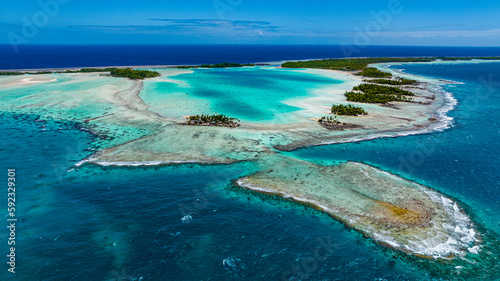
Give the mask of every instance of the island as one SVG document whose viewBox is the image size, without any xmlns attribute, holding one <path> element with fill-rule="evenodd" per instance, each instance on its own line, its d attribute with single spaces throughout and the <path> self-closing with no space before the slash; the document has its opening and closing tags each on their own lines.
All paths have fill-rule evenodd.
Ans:
<svg viewBox="0 0 500 281">
<path fill-rule="evenodd" d="M 188 66 L 176 66 L 176 68 L 182 69 L 186 69 L 205 68 L 228 68 L 239 67 L 252 66 L 256 66 L 256 64 L 252 64 L 246 63 L 248 64 L 232 63 L 220 63 L 218 64 L 207 64 Z"/>
<path fill-rule="evenodd" d="M 388 72 L 381 71 L 375 67 L 369 67 L 370 64 L 385 63 L 399 63 L 422 62 L 431 62 L 436 60 L 439 58 L 431 57 L 423 57 L 421 58 L 362 58 L 332 59 L 316 60 L 292 62 L 287 62 L 282 64 L 282 67 L 287 68 L 312 68 L 347 71 L 352 71 L 358 75 L 369 77 L 384 78 L 393 76 Z"/>
<path fill-rule="evenodd" d="M 0 76 L 10 76 L 23 75 L 26 73 L 22 72 L 6 71 L 0 71 Z"/>
<path fill-rule="evenodd" d="M 332 114 L 342 115 L 351 116 L 365 115 L 369 114 L 361 107 L 350 104 L 344 105 L 341 104 L 337 105 L 333 104 L 331 110 Z"/>
<path fill-rule="evenodd" d="M 349 58 L 294 62 L 286 62 L 281 65 L 250 67 L 228 64 L 193 67 L 174 67 L 154 70 L 104 69 L 73 70 L 34 74 L 27 77 L 10 73 L 1 76 L 0 89 L 3 93 L 0 105 L 4 113 L 34 116 L 38 119 L 51 119 L 73 122 L 96 137 L 91 154 L 74 165 L 74 170 L 86 165 L 117 166 L 145 166 L 191 164 L 216 164 L 249 163 L 247 173 L 233 180 L 235 186 L 294 200 L 322 211 L 378 243 L 413 256 L 457 262 L 469 255 L 480 255 L 489 250 L 482 243 L 480 229 L 457 201 L 430 188 L 366 164 L 356 162 L 320 164 L 295 158 L 285 152 L 305 147 L 425 133 L 448 128 L 452 120 L 445 115 L 456 103 L 452 95 L 439 88 L 455 82 L 400 74 L 386 66 L 392 63 L 435 63 L 443 58 Z M 230 71 L 219 68 L 236 67 Z"/>
<path fill-rule="evenodd" d="M 187 124 L 189 125 L 206 126 L 211 126 L 228 127 L 232 128 L 241 126 L 240 120 L 236 118 L 230 117 L 220 114 L 215 114 L 217 115 L 201 115 L 189 116 L 187 119 Z"/>
<path fill-rule="evenodd" d="M 110 71 L 110 75 L 114 77 L 123 77 L 128 78 L 134 80 L 141 80 L 147 78 L 151 78 L 160 76 L 160 73 L 156 71 L 144 70 L 135 70 L 128 68 L 124 69 L 114 69 Z"/>
<path fill-rule="evenodd" d="M 6 76 L 23 75 L 27 74 L 29 75 L 52 74 L 59 74 L 82 73 L 102 73 L 109 72 L 109 76 L 115 77 L 128 78 L 134 80 L 141 80 L 147 78 L 151 78 L 160 76 L 160 73 L 156 71 L 146 70 L 136 70 L 129 68 L 117 68 L 113 67 L 111 68 L 84 68 L 73 70 L 68 69 L 63 71 L 15 71 L 17 72 L 9 71 L 0 71 L 0 76 Z"/>
</svg>

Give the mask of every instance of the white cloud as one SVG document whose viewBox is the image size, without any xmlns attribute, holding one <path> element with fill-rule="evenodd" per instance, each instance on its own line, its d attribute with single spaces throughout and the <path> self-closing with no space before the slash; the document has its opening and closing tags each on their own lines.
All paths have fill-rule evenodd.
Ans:
<svg viewBox="0 0 500 281">
<path fill-rule="evenodd" d="M 473 38 L 482 37 L 480 38 L 487 37 L 500 37 L 500 29 L 491 29 L 489 30 L 452 30 L 430 31 L 389 31 L 381 32 L 378 36 L 389 37 L 409 37 L 418 38 L 441 37 L 466 37 Z"/>
</svg>

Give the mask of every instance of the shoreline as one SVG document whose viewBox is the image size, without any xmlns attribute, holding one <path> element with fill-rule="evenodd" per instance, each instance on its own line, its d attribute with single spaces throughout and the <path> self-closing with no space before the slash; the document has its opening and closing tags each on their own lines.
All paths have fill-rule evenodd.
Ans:
<svg viewBox="0 0 500 281">
<path fill-rule="evenodd" d="M 124 68 L 152 69 L 175 68 L 179 66 L 197 66 L 201 64 L 169 64 L 163 65 L 126 65 L 116 66 L 112 65 L 106 66 L 82 66 L 60 67 L 29 68 L 9 69 L 0 69 L 0 72 L 19 72 L 24 71 L 28 72 L 49 71 L 57 71 L 74 70 L 78 70 L 86 68 L 95 68 L 100 69 L 111 68 L 126 69 Z M 251 62 L 251 63 L 256 65 L 263 64 L 276 65 L 291 61 L 295 62 L 316 60 L 339 59 L 352 59 L 373 58 L 371 57 L 340 57 L 336 58 L 328 57 L 323 58 L 301 59 L 289 59 L 285 60 L 273 61 Z M 500 62 L 500 59 L 494 60 L 475 59 L 472 56 L 473 60 L 448 60 L 450 61 L 437 60 L 429 62 L 410 62 L 413 63 L 421 64 L 444 63 L 448 64 L 461 63 L 477 63 L 482 62 L 486 63 L 491 62 Z M 436 58 L 438 57 L 426 56 L 406 56 L 402 57 L 393 57 L 396 58 Z M 382 63 L 385 64 L 405 64 L 403 63 Z"/>
<path fill-rule="evenodd" d="M 411 190 L 409 202 L 416 200 L 426 202 L 436 208 L 431 213 L 436 212 L 445 217 L 443 225 L 436 226 L 433 222 L 429 225 L 411 226 L 400 233 L 401 229 L 406 229 L 404 221 L 395 224 L 401 224 L 393 233 L 382 225 L 378 226 L 377 214 L 374 221 L 367 223 L 366 218 L 375 215 L 369 211 L 361 211 L 361 215 L 355 215 L 357 208 L 351 209 L 335 201 L 330 193 L 317 193 L 318 187 L 303 186 L 298 189 L 290 186 L 292 183 L 286 180 L 286 177 L 281 178 L 274 176 L 268 177 L 274 170 L 259 172 L 232 180 L 234 186 L 255 192 L 283 198 L 318 210 L 339 221 L 351 229 L 358 231 L 376 243 L 395 250 L 421 258 L 434 259 L 452 260 L 459 256 L 465 257 L 469 254 L 476 254 L 482 241 L 482 237 L 478 230 L 476 225 L 466 213 L 460 202 L 446 195 L 439 191 L 388 172 L 368 164 L 357 162 L 350 161 L 330 166 L 319 166 L 313 169 L 344 169 L 349 166 L 358 167 L 362 170 L 378 173 L 385 178 L 376 177 L 385 181 L 403 182 L 400 188 Z M 395 198 L 378 201 L 384 204 L 397 204 L 399 199 Z M 420 241 L 412 239 L 423 236 L 431 227 L 431 236 Z M 331 188 L 337 193 L 342 194 L 342 190 L 346 188 L 350 190 L 350 186 L 337 187 Z M 450 238 L 443 238 L 442 234 L 436 235 L 436 229 L 446 232 L 445 236 Z M 460 247 L 456 243 L 457 235 L 462 237 Z M 431 248 L 426 249 L 432 238 L 436 239 Z M 457 226 L 449 228 L 444 225 L 448 222 Z M 336 182 L 335 176 L 326 178 L 330 181 Z M 395 187 L 390 184 L 386 187 L 393 190 Z M 355 187 L 354 192 L 363 192 Z M 339 200 L 353 200 L 347 198 Z M 409 242 L 402 242 L 410 238 Z M 391 214 L 386 217 L 390 220 Z M 432 214 L 434 222 L 436 218 Z M 411 231 L 417 231 L 414 235 Z M 343 195 L 332 195 L 342 197 Z M 394 190 L 387 193 L 395 192 Z M 369 189 L 374 186 L 367 187 Z"/>
<path fill-rule="evenodd" d="M 455 108 L 457 102 L 451 93 L 445 91 L 438 85 L 420 82 L 419 86 L 423 86 L 429 92 L 443 97 L 442 104 L 435 108 L 431 117 L 438 118 L 437 122 L 426 120 L 423 125 L 400 128 L 390 128 L 386 130 L 374 129 L 363 129 L 361 135 L 354 130 L 349 129 L 342 131 L 335 131 L 341 133 L 332 135 L 326 132 L 319 132 L 323 134 L 322 138 L 329 140 L 323 141 L 318 138 L 306 138 L 298 141 L 293 141 L 287 144 L 275 144 L 271 142 L 264 145 L 280 152 L 287 152 L 310 147 L 342 143 L 359 142 L 382 138 L 389 138 L 423 134 L 446 130 L 452 126 L 453 118 L 447 117 L 447 113 Z M 94 155 L 88 163 L 101 164 L 105 166 L 147 166 L 186 163 L 214 164 L 253 160 L 246 157 L 235 159 L 218 156 L 214 158 L 201 154 L 201 158 L 192 155 L 190 159 L 178 159 L 179 155 L 171 157 L 167 155 L 143 159 L 139 160 L 125 156 L 123 160 L 113 159 L 113 153 L 106 156 L 108 149 Z M 316 122 L 296 122 L 288 124 L 243 123 L 240 128 L 234 130 L 237 135 L 241 129 L 252 135 L 259 134 L 270 137 L 280 133 L 293 136 L 295 131 L 307 128 L 317 130 Z M 334 79 L 337 75 L 353 78 L 359 83 L 362 79 L 346 71 L 307 69 L 297 71 L 316 74 L 323 72 L 328 77 Z M 185 126 L 177 121 L 153 111 L 149 113 L 165 121 L 171 121 L 172 126 Z M 318 98 L 313 96 L 300 100 L 301 105 L 290 103 L 292 105 L 301 107 L 303 111 L 308 111 L 305 106 L 307 100 Z M 191 132 L 204 131 L 199 126 L 186 126 L 192 128 Z M 366 117 L 353 117 L 359 121 Z M 132 146 L 128 149 L 132 151 L 137 147 Z M 118 153 L 119 158 L 123 158 L 123 153 Z M 435 104 L 439 101 L 434 100 L 431 104 Z M 150 107 L 146 102 L 144 107 Z M 100 159 L 101 154 L 106 159 Z M 286 100 L 283 104 L 290 104 Z M 445 81 L 451 83 L 456 83 L 452 81 Z M 441 85 L 444 81 L 439 81 Z M 209 127 L 215 129 L 219 127 Z M 150 137 L 155 137 L 153 133 Z"/>
<path fill-rule="evenodd" d="M 273 140 L 261 142 L 256 150 L 265 151 L 262 146 L 283 152 L 288 152 L 303 148 L 341 143 L 359 142 L 382 138 L 389 138 L 423 134 L 446 130 L 452 126 L 454 120 L 446 114 L 454 109 L 457 103 L 452 94 L 443 90 L 441 86 L 448 83 L 457 83 L 453 81 L 446 81 L 436 78 L 426 78 L 429 82 L 421 82 L 411 90 L 420 96 L 422 91 L 439 98 L 433 98 L 429 105 L 407 104 L 396 102 L 396 109 L 384 108 L 379 104 L 354 103 L 373 110 L 368 116 L 356 117 L 340 117 L 341 122 L 353 125 L 353 128 L 342 130 L 329 130 L 316 123 L 311 117 L 329 114 L 322 104 L 345 103 L 343 93 L 345 89 L 362 82 L 363 78 L 355 75 L 348 71 L 316 69 L 290 69 L 290 71 L 318 75 L 343 82 L 326 88 L 316 90 L 307 97 L 294 98 L 282 101 L 282 103 L 300 108 L 290 118 L 295 121 L 291 123 L 279 123 L 243 122 L 241 127 L 236 128 L 233 135 L 246 135 L 251 139 L 258 135 L 271 138 L 277 135 L 283 137 L 277 143 Z M 152 165 L 159 163 L 199 162 L 205 164 L 218 159 L 213 163 L 250 160 L 245 156 L 241 156 L 236 159 L 224 157 L 237 147 L 222 149 L 222 153 L 208 155 L 201 152 L 197 158 L 194 153 L 187 159 L 175 153 L 171 150 L 159 150 L 158 159 L 153 154 L 146 156 L 142 155 L 137 159 L 132 155 L 127 156 L 121 146 L 126 146 L 132 153 L 144 147 L 140 139 L 136 139 L 138 146 L 127 146 L 128 142 L 121 145 L 109 147 L 119 149 L 119 153 L 107 154 L 108 148 L 93 156 L 102 155 L 104 159 L 99 158 L 89 162 L 120 166 L 129 164 Z M 123 121 L 123 117 L 152 121 L 159 128 L 182 126 L 177 119 L 150 108 L 151 104 L 140 95 L 144 82 L 140 82 L 142 87 L 134 87 L 120 91 L 109 97 L 111 102 L 127 108 L 121 115 L 111 115 L 90 118 L 98 122 L 100 118 L 104 118 L 103 122 L 118 122 L 125 126 L 137 126 L 127 121 Z M 184 130 L 174 129 L 175 134 L 184 134 L 192 132 L 201 132 L 200 126 L 186 126 L 193 129 Z M 152 138 L 166 136 L 163 130 L 148 134 Z M 414 77 L 418 76 L 390 69 L 391 72 Z M 415 113 L 427 115 L 426 119 L 419 117 Z M 168 81 L 173 76 L 166 76 L 161 78 Z M 300 130 L 308 130 L 309 134 L 302 134 Z M 107 157 L 114 154 L 119 157 L 115 159 Z M 403 120 L 402 116 L 407 117 L 408 113 L 412 113 L 407 119 Z M 170 151 L 172 157 L 162 152 Z M 155 77 L 152 81 L 162 81 Z M 429 121 L 435 117 L 438 121 Z M 380 68 L 379 64 L 372 65 Z"/>
<path fill-rule="evenodd" d="M 368 130 L 361 135 L 353 136 L 348 136 L 349 130 L 344 131 L 346 136 L 339 136 L 340 139 L 314 143 L 292 143 L 285 145 L 280 145 L 273 147 L 281 151 L 288 152 L 303 148 L 343 143 L 359 142 L 382 138 L 390 138 L 407 136 L 431 133 L 437 131 L 442 131 L 450 128 L 453 124 L 453 118 L 448 116 L 447 113 L 455 109 L 458 102 L 454 97 L 452 93 L 446 91 L 441 87 L 446 84 L 460 84 L 459 82 L 434 78 L 424 77 L 428 80 L 432 80 L 434 83 L 424 82 L 420 82 L 416 88 L 421 90 L 420 86 L 426 91 L 440 96 L 444 99 L 441 104 L 433 110 L 433 118 L 437 118 L 437 121 L 428 121 L 425 125 L 414 128 L 390 128 L 386 130 Z M 338 70 L 321 70 L 354 77 L 358 77 L 351 73 Z M 417 78 L 420 76 L 402 72 L 411 78 Z M 358 105 L 365 106 L 370 105 L 365 103 L 352 103 Z M 431 100 L 430 105 L 436 104 L 437 100 Z M 353 118 L 366 118 L 362 116 Z M 369 66 L 377 66 L 375 63 Z M 390 104 L 402 104 L 396 102 Z M 413 92 L 414 89 L 407 89 Z M 381 106 L 379 103 L 375 105 Z M 311 69 L 317 71 L 317 69 Z"/>
<path fill-rule="evenodd" d="M 117 86 L 105 92 L 87 88 L 100 100 L 106 100 L 113 108 L 100 117 L 87 119 L 96 126 L 101 129 L 117 125 L 127 129 L 148 125 L 153 129 L 145 136 L 105 148 L 95 152 L 73 165 L 75 169 L 85 165 L 96 165 L 104 167 L 134 167 L 191 164 L 205 165 L 255 161 L 259 169 L 256 177 L 249 175 L 251 187 L 238 181 L 238 186 L 263 193 L 272 192 L 265 188 L 266 181 L 276 184 L 277 195 L 317 207 L 338 220 L 345 221 L 355 229 L 387 247 L 435 258 L 448 258 L 450 252 L 456 253 L 455 248 L 463 249 L 463 245 L 469 245 L 456 237 L 470 237 L 465 233 L 454 232 L 443 226 L 447 221 L 460 226 L 459 230 L 466 229 L 458 219 L 454 220 L 449 206 L 445 202 L 455 202 L 446 196 L 428 187 L 360 163 L 346 165 L 342 168 L 327 166 L 321 168 L 307 161 L 296 161 L 276 150 L 289 151 L 307 147 L 340 143 L 357 142 L 380 138 L 424 134 L 447 129 L 453 124 L 453 118 L 446 115 L 458 104 L 452 93 L 444 91 L 442 85 L 454 81 L 442 81 L 437 78 L 418 84 L 412 91 L 418 95 L 417 100 L 430 100 L 430 104 L 395 102 L 397 108 L 382 107 L 378 104 L 364 106 L 378 111 L 371 113 L 368 119 L 361 117 L 355 120 L 368 124 L 367 128 L 330 132 L 311 120 L 291 124 L 289 129 L 283 129 L 281 123 L 274 126 L 267 124 L 243 124 L 239 130 L 219 127 L 185 126 L 151 109 L 147 99 L 140 96 L 145 83 L 98 76 L 93 74 L 82 78 L 83 82 L 98 82 L 107 87 L 110 82 Z M 316 89 L 306 98 L 302 97 L 281 101 L 287 104 L 299 101 L 303 110 L 296 113 L 295 117 L 303 118 L 308 114 L 319 114 L 325 110 L 315 108 L 322 103 L 329 104 L 334 100 L 344 99 L 343 90 L 363 80 L 349 72 L 332 70 L 304 69 L 295 71 L 320 75 L 334 79 L 341 76 L 343 83 Z M 408 199 L 415 199 L 419 204 L 406 206 L 398 200 L 403 192 L 408 192 Z M 382 187 L 377 180 L 392 182 L 387 195 L 381 191 L 380 196 L 372 196 Z M 344 177 L 351 177 L 361 180 L 348 183 L 345 192 L 341 183 Z M 409 217 L 391 214 L 392 209 L 409 211 Z M 304 180 L 299 189 L 296 181 L 290 181 L 290 176 Z M 448 236 L 459 242 L 455 245 L 441 239 Z M 458 206 L 456 207 L 466 220 L 471 221 L 468 215 Z M 339 199 L 344 199 L 358 209 L 354 211 Z M 167 81 L 171 77 L 153 78 L 152 82 Z M 425 248 L 426 238 L 434 241 L 429 249 Z M 429 225 L 426 220 L 431 217 L 439 223 Z M 263 184 L 261 189 L 253 187 L 252 183 Z M 398 233 L 397 227 L 404 227 L 405 233 Z M 268 169 L 273 176 L 261 175 Z M 265 140 L 276 137 L 279 146 L 272 140 Z M 423 218 L 416 219 L 412 217 L 415 213 Z M 437 211 L 436 215 L 430 215 L 429 210 Z M 437 118 L 437 122 L 429 121 L 430 117 Z M 75 99 L 89 96 L 83 93 Z M 400 120 L 402 115 L 409 118 L 404 121 Z M 437 233 L 427 234 L 429 228 Z M 88 103 L 97 102 L 92 97 Z M 307 177 L 312 173 L 314 181 Z M 470 232 L 475 240 L 476 232 Z M 73 92 L 64 93 L 72 97 Z M 409 186 L 417 187 L 412 191 Z M 412 224 L 416 229 L 410 230 Z"/>
<path fill-rule="evenodd" d="M 175 68 L 183 65 L 128 65 L 126 66 L 97 66 L 75 67 L 68 67 L 54 68 L 56 67 L 48 68 L 38 68 L 16 69 L 0 69 L 0 72 L 20 72 L 24 71 L 28 72 L 49 71 L 55 71 L 53 72 L 71 70 L 71 71 L 89 68 L 104 69 L 108 68 L 127 69 L 125 68 L 151 69 Z M 187 66 L 197 66 L 195 65 L 191 65 L 187 64 Z"/>
<path fill-rule="evenodd" d="M 416 129 L 401 129 L 397 130 L 389 129 L 385 131 L 381 131 L 370 136 L 330 141 L 307 145 L 289 145 L 281 147 L 278 149 L 285 152 L 289 152 L 304 148 L 310 147 L 344 143 L 350 143 L 366 141 L 383 138 L 392 138 L 416 135 L 419 135 L 443 131 L 452 127 L 454 118 L 447 116 L 447 113 L 455 109 L 458 102 L 454 97 L 452 93 L 445 91 L 441 86 L 433 85 L 436 87 L 432 87 L 430 84 L 421 82 L 418 84 L 426 84 L 426 89 L 433 93 L 442 94 L 444 98 L 444 103 L 435 110 L 436 116 L 438 118 L 436 122 L 430 122 L 427 126 Z M 462 84 L 459 82 L 448 80 L 439 80 L 445 84 Z M 403 72 L 399 72 L 412 77 L 419 77 L 419 76 Z M 333 72 L 337 70 L 329 70 Z M 341 73 L 343 71 L 337 71 Z"/>
</svg>

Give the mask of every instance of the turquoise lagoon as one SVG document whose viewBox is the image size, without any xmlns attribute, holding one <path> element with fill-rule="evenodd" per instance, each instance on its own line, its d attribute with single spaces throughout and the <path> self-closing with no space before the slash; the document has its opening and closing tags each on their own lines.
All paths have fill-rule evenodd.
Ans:
<svg viewBox="0 0 500 281">
<path fill-rule="evenodd" d="M 314 90 L 329 87 L 346 82 L 315 74 L 311 74 L 271 67 L 246 67 L 244 68 L 212 69 L 195 69 L 191 71 L 159 70 L 163 76 L 169 78 L 164 81 L 160 80 L 152 81 L 146 81 L 144 88 L 140 95 L 152 110 L 166 117 L 180 118 L 187 115 L 206 114 L 224 114 L 247 122 L 270 123 L 291 123 L 301 121 L 289 113 L 303 109 L 285 103 L 288 101 L 313 96 Z"/>
<path fill-rule="evenodd" d="M 493 280 L 499 278 L 498 259 L 498 216 L 500 205 L 498 201 L 498 120 L 490 118 L 499 110 L 497 64 L 423 65 L 394 66 L 412 73 L 464 82 L 444 87 L 459 101 L 455 111 L 447 113 L 454 118 L 453 126 L 447 130 L 427 134 L 307 148 L 280 154 L 322 165 L 328 165 L 351 161 L 366 163 L 436 189 L 457 200 L 472 218 L 483 238 L 484 252 L 477 256 L 469 256 L 455 263 L 444 260 L 427 260 L 411 256 L 379 245 L 322 212 L 280 197 L 236 188 L 230 181 L 261 170 L 256 162 L 241 162 L 228 165 L 206 165 L 186 164 L 178 166 L 124 167 L 75 164 L 99 150 L 126 143 L 172 125 L 190 110 L 174 109 L 172 114 L 162 103 L 162 95 L 176 95 L 183 101 L 185 95 L 195 99 L 194 108 L 226 114 L 254 122 L 287 123 L 276 115 L 297 112 L 298 108 L 283 106 L 278 110 L 260 111 L 277 105 L 281 101 L 314 95 L 303 89 L 317 89 L 341 83 L 323 76 L 264 69 L 271 73 L 258 84 L 259 76 L 246 69 L 194 70 L 201 79 L 192 79 L 191 74 L 180 74 L 146 82 L 140 94 L 146 104 L 161 116 L 150 116 L 137 107 L 138 116 L 121 112 L 109 97 L 134 85 L 130 81 L 92 75 L 90 85 L 85 78 L 47 75 L 62 80 L 0 90 L 2 111 L 0 127 L 4 133 L 1 164 L 4 169 L 16 168 L 19 200 L 18 249 L 19 266 L 16 280 L 139 280 L 346 280 L 421 280 L 476 279 Z M 248 92 L 262 88 L 261 94 L 273 97 L 266 87 L 283 86 L 287 91 L 276 90 L 279 97 L 270 101 L 247 95 L 244 103 L 232 103 L 210 96 L 220 92 L 232 100 L 231 90 Z M 240 88 L 228 85 L 226 72 L 241 72 Z M 488 102 L 472 98 L 478 88 L 489 90 Z M 55 92 L 67 95 L 63 101 L 50 98 Z M 209 81 L 218 81 L 224 90 L 211 88 Z M 478 76 L 492 82 L 485 88 Z M 90 134 L 80 128 L 89 128 L 102 137 Z M 173 79 L 179 83 L 167 84 L 160 79 Z M 11 277 L 2 272 L 1 279 Z M 275 161 L 271 153 L 267 161 Z"/>
</svg>

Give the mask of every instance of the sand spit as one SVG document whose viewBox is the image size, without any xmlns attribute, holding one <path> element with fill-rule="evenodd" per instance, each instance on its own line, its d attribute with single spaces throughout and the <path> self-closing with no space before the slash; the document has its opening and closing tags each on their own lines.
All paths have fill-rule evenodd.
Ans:
<svg viewBox="0 0 500 281">
<path fill-rule="evenodd" d="M 279 151 L 289 151 L 302 147 L 423 133 L 450 127 L 453 120 L 445 115 L 456 103 L 450 94 L 440 90 L 443 81 L 429 79 L 410 89 L 416 93 L 416 103 L 393 102 L 388 106 L 373 104 L 357 104 L 368 111 L 368 115 L 356 117 L 339 117 L 339 121 L 353 125 L 343 130 L 328 130 L 314 120 L 328 115 L 331 104 L 348 104 L 343 93 L 362 82 L 362 78 L 346 72 L 313 69 L 309 70 L 283 70 L 331 78 L 333 84 L 310 90 L 308 96 L 288 99 L 281 102 L 300 109 L 279 117 L 272 123 L 259 123 L 243 122 L 239 128 L 184 126 L 185 119 L 179 117 L 212 110 L 208 100 L 192 97 L 185 93 L 180 95 L 154 92 L 154 83 L 186 83 L 180 79 L 175 80 L 177 75 L 190 75 L 194 70 L 176 69 L 160 69 L 163 76 L 143 81 L 134 81 L 103 76 L 93 73 L 33 75 L 34 81 L 51 81 L 58 78 L 61 82 L 50 83 L 49 91 L 44 83 L 31 86 L 32 92 L 22 97 L 6 96 L 4 102 L 17 112 L 39 113 L 49 118 L 80 122 L 94 133 L 113 137 L 116 144 L 100 151 L 88 162 L 101 163 L 141 163 L 197 161 L 201 163 L 224 163 L 257 159 Z M 147 87 L 149 95 L 160 94 L 165 96 L 164 112 L 175 111 L 176 115 L 162 115 L 152 110 L 153 106 L 141 94 Z M 271 65 L 247 68 L 244 71 L 260 71 L 258 75 L 270 75 Z M 32 77 L 19 79 L 5 78 L 6 84 L 21 81 Z M 3 89 L 16 89 L 18 85 L 7 85 L 2 83 Z"/>
<path fill-rule="evenodd" d="M 139 95 L 142 85 L 137 82 L 129 89 L 116 93 L 110 101 L 120 108 L 119 113 L 111 116 L 124 125 L 128 123 L 132 126 L 147 123 L 155 123 L 158 127 L 153 135 L 145 141 L 140 141 L 124 146 L 118 147 L 112 152 L 102 153 L 95 162 L 114 163 L 113 158 L 118 157 L 122 163 L 139 161 L 136 157 L 140 156 L 140 162 L 156 162 L 161 155 L 163 161 L 186 161 L 185 157 L 175 153 L 182 150 L 189 160 L 199 159 L 200 163 L 215 161 L 212 163 L 227 163 L 229 157 L 231 161 L 254 160 L 259 157 L 259 151 L 266 155 L 273 150 L 289 151 L 303 147 L 387 137 L 424 133 L 449 127 L 452 120 L 446 117 L 446 112 L 452 109 L 454 101 L 450 95 L 438 89 L 443 82 L 435 81 L 423 83 L 411 89 L 418 94 L 416 100 L 421 103 L 409 103 L 395 102 L 388 106 L 382 106 L 374 104 L 358 104 L 369 112 L 368 116 L 352 117 L 339 117 L 339 121 L 354 125 L 344 130 L 329 130 L 316 123 L 317 118 L 327 115 L 331 104 L 347 104 L 343 93 L 361 82 L 361 78 L 345 72 L 322 70 L 290 70 L 328 77 L 345 82 L 327 87 L 313 90 L 310 96 L 303 99 L 289 99 L 283 103 L 302 109 L 291 113 L 281 123 L 279 117 L 277 122 L 271 124 L 242 122 L 242 126 L 237 128 L 199 128 L 195 126 L 182 126 L 185 120 L 165 117 L 151 110 L 146 100 L 142 100 Z M 188 104 L 188 108 L 182 108 L 187 115 L 198 110 L 198 106 L 208 106 L 196 101 Z M 172 76 L 189 72 L 174 70 L 168 76 L 155 79 L 162 82 L 173 80 Z M 179 101 L 177 95 L 172 95 L 176 105 Z M 288 119 L 301 121 L 288 124 Z M 183 99 L 190 99 L 189 95 L 184 95 Z M 257 154 L 246 152 L 254 150 Z M 179 110 L 178 106 L 171 110 Z M 140 120 L 134 124 L 133 120 Z M 156 80 L 144 82 L 151 83 Z"/>
<path fill-rule="evenodd" d="M 48 83 L 57 81 L 57 78 L 51 78 L 44 75 L 35 75 L 37 76 L 29 77 L 21 76 L 7 77 L 6 81 L 4 83 L 0 83 L 0 88 L 4 88 L 24 86 L 32 86 L 34 85 Z"/>
<path fill-rule="evenodd" d="M 189 75 L 193 70 L 161 70 L 164 76 L 143 81 L 139 81 L 88 74 L 68 74 L 34 75 L 33 81 L 51 81 L 56 83 L 32 84 L 30 91 L 15 94 L 11 91 L 2 94 L 0 104 L 10 112 L 40 115 L 43 120 L 49 118 L 76 122 L 101 137 L 97 152 L 76 164 L 77 167 L 87 164 L 107 166 L 143 166 L 191 163 L 206 164 L 227 164 L 243 161 L 254 161 L 260 168 L 260 172 L 237 180 L 236 184 L 241 187 L 290 198 L 322 210 L 384 245 L 419 256 L 434 258 L 449 258 L 466 255 L 480 242 L 471 221 L 455 202 L 425 186 L 419 185 L 363 164 L 355 163 L 327 167 L 283 156 L 279 153 L 309 146 L 424 133 L 445 129 L 452 125 L 452 119 L 445 115 L 456 103 L 451 94 L 442 90 L 441 85 L 452 82 L 429 79 L 410 89 L 416 94 L 415 103 L 394 102 L 388 105 L 357 104 L 368 111 L 368 115 L 356 117 L 339 117 L 339 121 L 354 125 L 344 130 L 328 130 L 314 121 L 328 114 L 331 104 L 348 104 L 343 93 L 361 82 L 361 78 L 349 73 L 324 70 L 279 70 L 301 72 L 335 79 L 335 83 L 321 88 L 311 89 L 307 97 L 293 98 L 281 102 L 300 109 L 279 118 L 270 124 L 245 122 L 239 128 L 185 126 L 185 120 L 152 110 L 154 106 L 141 94 L 155 83 L 184 83 L 171 77 L 181 74 Z M 186 92 L 179 97 L 169 92 L 153 92 L 148 94 L 165 94 L 164 108 L 182 116 L 209 110 L 208 100 L 192 98 Z M 14 90 L 21 86 L 18 79 L 0 77 L 2 90 Z M 258 66 L 244 71 L 260 71 L 264 76 L 268 67 Z"/>
</svg>

